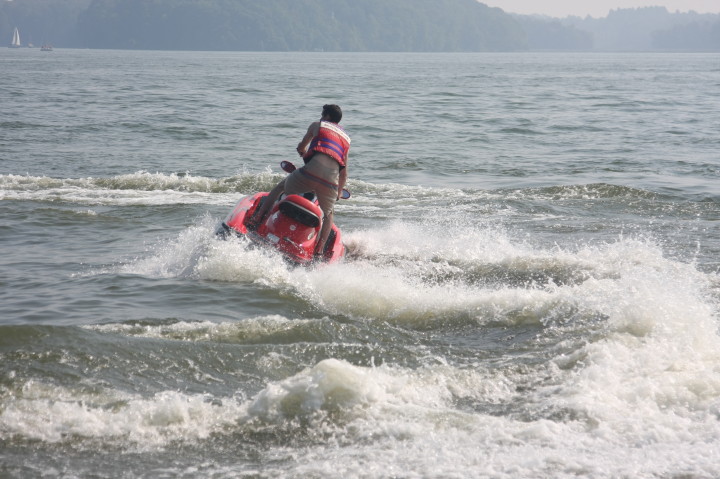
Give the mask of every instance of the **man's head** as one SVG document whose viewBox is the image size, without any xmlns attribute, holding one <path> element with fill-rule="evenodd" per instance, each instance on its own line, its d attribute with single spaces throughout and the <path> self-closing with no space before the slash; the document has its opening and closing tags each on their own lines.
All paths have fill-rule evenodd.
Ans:
<svg viewBox="0 0 720 479">
<path fill-rule="evenodd" d="M 328 117 L 329 121 L 335 123 L 339 123 L 342 118 L 342 112 L 341 108 L 337 105 L 333 104 L 327 104 L 323 106 L 322 117 Z"/>
</svg>

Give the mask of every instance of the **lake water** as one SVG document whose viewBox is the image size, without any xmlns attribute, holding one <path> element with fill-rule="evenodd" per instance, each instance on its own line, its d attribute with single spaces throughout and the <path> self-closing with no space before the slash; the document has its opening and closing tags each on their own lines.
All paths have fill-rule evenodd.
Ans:
<svg viewBox="0 0 720 479">
<path fill-rule="evenodd" d="M 154 52 L 0 49 L 0 475 L 4 477 L 363 478 L 713 478 L 720 474 L 720 54 L 378 54 Z M 278 162 L 297 159 L 294 148 L 325 102 L 342 105 L 344 126 L 353 138 L 349 169 L 351 199 L 338 203 L 335 217 L 354 256 L 341 263 L 311 269 L 291 268 L 272 252 L 214 239 L 213 230 L 240 197 L 269 189 L 283 177 Z"/>
</svg>

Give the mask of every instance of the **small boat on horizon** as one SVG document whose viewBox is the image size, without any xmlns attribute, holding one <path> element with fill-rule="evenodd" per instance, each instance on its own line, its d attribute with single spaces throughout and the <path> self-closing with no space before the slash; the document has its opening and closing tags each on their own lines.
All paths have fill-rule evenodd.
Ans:
<svg viewBox="0 0 720 479">
<path fill-rule="evenodd" d="M 17 27 L 15 27 L 13 32 L 13 36 L 12 41 L 9 47 L 10 48 L 20 48 L 21 44 L 19 32 Z"/>
<path fill-rule="evenodd" d="M 53 51 L 53 49 L 52 45 L 48 44 L 43 44 L 40 49 L 42 51 Z"/>
</svg>

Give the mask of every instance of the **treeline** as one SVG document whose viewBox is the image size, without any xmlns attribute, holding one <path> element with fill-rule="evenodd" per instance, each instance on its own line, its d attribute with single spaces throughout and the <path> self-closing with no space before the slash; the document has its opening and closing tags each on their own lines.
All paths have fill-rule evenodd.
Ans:
<svg viewBox="0 0 720 479">
<path fill-rule="evenodd" d="M 702 51 L 711 51 L 716 52 L 720 51 L 720 21 L 711 22 L 693 21 L 683 25 L 678 25 L 663 31 L 652 33 L 652 44 L 655 48 L 665 50 Z"/>
<path fill-rule="evenodd" d="M 720 14 L 700 14 L 695 12 L 679 13 L 671 13 L 664 7 L 644 7 L 642 8 L 613 10 L 603 19 L 571 17 L 562 20 L 563 24 L 590 33 L 593 38 L 593 49 L 603 51 L 641 51 L 664 50 L 693 51 L 720 51 Z"/>
<path fill-rule="evenodd" d="M 594 38 L 592 34 L 586 31 L 579 29 L 572 25 L 563 24 L 560 20 L 546 17 L 516 15 L 515 17 L 525 33 L 529 50 L 574 51 L 589 51 L 593 50 Z"/>
<path fill-rule="evenodd" d="M 571 17 L 561 19 L 533 16 L 512 15 L 473 0 L 16 0 L 10 1 L 0 0 L 0 36 L 9 45 L 14 27 L 20 28 L 22 43 L 51 43 L 58 47 L 127 49 L 266 51 L 416 51 L 433 52 L 456 51 L 525 51 L 529 50 L 628 51 L 668 50 L 720 51 L 720 15 L 702 15 L 695 13 L 670 13 L 663 7 L 615 10 L 603 19 Z"/>
<path fill-rule="evenodd" d="M 499 9 L 493 9 L 472 0 L 153 0 L 95 0 L 79 18 L 79 28 L 86 43 L 99 48 L 132 48 L 204 50 L 307 51 L 477 51 L 524 49 L 526 45 L 523 32 L 514 20 Z"/>
<path fill-rule="evenodd" d="M 57 45 L 88 48 L 209 50 L 291 51 L 492 51 L 519 50 L 528 48 L 524 32 L 515 20 L 501 10 L 470 0 L 98 0 L 84 2 L 78 0 L 16 0 L 2 3 L 0 14 L 0 33 L 10 41 L 12 27 L 17 25 L 23 31 L 33 30 L 32 36 L 52 37 Z M 70 11 L 75 11 L 75 20 L 67 19 L 67 29 L 57 25 L 42 25 L 38 18 L 53 15 L 51 5 L 62 4 L 65 18 Z M 42 31 L 34 32 L 41 25 L 46 28 Z"/>
</svg>

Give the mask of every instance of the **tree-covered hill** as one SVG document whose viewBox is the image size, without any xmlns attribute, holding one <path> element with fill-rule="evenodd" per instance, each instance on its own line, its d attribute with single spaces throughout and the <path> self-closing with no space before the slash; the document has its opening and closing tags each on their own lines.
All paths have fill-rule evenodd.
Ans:
<svg viewBox="0 0 720 479">
<path fill-rule="evenodd" d="M 49 42 L 58 47 L 140 49 L 257 51 L 350 51 L 459 52 L 545 50 L 566 51 L 650 51 L 655 50 L 720 51 L 720 14 L 669 13 L 664 7 L 613 10 L 605 19 L 570 17 L 563 19 L 534 16 L 512 15 L 474 0 L 0 0 L 0 45 L 10 43 L 13 28 L 18 26 L 24 44 Z"/>
<path fill-rule="evenodd" d="M 0 0 L 0 34 L 9 40 L 12 27 L 17 25 L 28 34 L 53 38 L 54 43 L 69 46 L 95 48 L 206 50 L 336 51 L 502 51 L 527 49 L 525 33 L 515 20 L 500 9 L 488 7 L 474 0 L 86 0 L 14 0 L 10 2 Z M 40 26 L 44 22 L 55 21 L 60 18 L 64 19 L 66 25 Z M 62 16 L 52 11 L 63 9 Z M 76 19 L 67 18 L 72 11 Z"/>
<path fill-rule="evenodd" d="M 515 21 L 499 9 L 492 9 L 473 0 L 161 0 L 95 0 L 80 17 L 79 31 L 84 42 L 95 47 L 110 48 L 177 49 L 189 50 L 372 51 L 465 51 L 516 50 L 526 47 L 524 34 Z"/>
<path fill-rule="evenodd" d="M 571 17 L 562 20 L 563 24 L 591 33 L 594 40 L 594 49 L 602 51 L 641 51 L 664 50 L 695 51 L 720 51 L 720 14 L 700 14 L 692 11 L 683 13 L 669 11 L 664 7 L 642 7 L 613 10 L 604 18 L 597 19 L 590 17 L 585 18 Z"/>
</svg>

